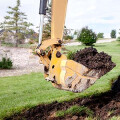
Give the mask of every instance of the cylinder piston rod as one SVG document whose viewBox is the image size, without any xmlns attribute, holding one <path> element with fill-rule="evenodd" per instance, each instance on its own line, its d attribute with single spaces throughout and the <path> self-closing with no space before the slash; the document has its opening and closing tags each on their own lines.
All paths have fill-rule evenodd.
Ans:
<svg viewBox="0 0 120 120">
<path fill-rule="evenodd" d="M 39 44 L 41 44 L 42 40 L 43 28 L 44 19 L 44 15 L 42 13 L 40 16 L 40 20 L 39 33 Z"/>
<path fill-rule="evenodd" d="M 40 0 L 40 7 L 39 12 L 40 16 L 40 20 L 39 33 L 39 44 L 41 44 L 42 40 L 43 27 L 44 21 L 44 15 L 46 15 L 47 4 L 47 0 Z"/>
</svg>

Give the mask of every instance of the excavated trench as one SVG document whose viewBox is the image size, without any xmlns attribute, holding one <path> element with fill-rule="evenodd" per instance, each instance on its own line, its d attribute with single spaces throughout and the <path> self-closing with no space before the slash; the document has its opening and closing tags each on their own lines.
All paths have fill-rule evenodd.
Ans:
<svg viewBox="0 0 120 120">
<path fill-rule="evenodd" d="M 87 118 L 88 116 L 85 112 L 80 115 L 78 114 L 74 114 L 74 116 L 69 115 L 62 117 L 58 117 L 60 118 L 55 117 L 55 115 L 56 111 L 61 110 L 65 110 L 69 108 L 74 105 L 83 106 L 87 107 L 88 108 L 92 111 L 94 112 L 93 117 L 102 120 L 106 120 L 114 116 L 119 116 L 120 114 L 120 91 L 119 93 L 115 93 L 115 92 L 110 91 L 106 93 L 104 93 L 98 96 L 94 96 L 87 98 L 77 98 L 71 101 L 67 102 L 60 103 L 56 102 L 50 103 L 52 104 L 45 105 L 45 104 L 37 106 L 26 111 L 24 111 L 20 114 L 16 114 L 8 118 L 5 118 L 5 120 L 85 120 L 86 116 Z"/>
<path fill-rule="evenodd" d="M 106 120 L 114 116 L 116 116 L 120 115 L 120 75 L 118 78 L 113 84 L 111 91 L 104 93 L 98 96 L 94 96 L 86 98 L 77 98 L 68 102 L 68 101 L 62 103 L 58 103 L 57 101 L 50 104 L 47 104 L 39 105 L 35 107 L 28 110 L 26 110 L 19 114 L 16 114 L 8 118 L 5 118 L 5 120 L 19 120 L 23 119 L 28 120 L 85 120 L 86 116 L 87 118 L 88 116 L 84 111 L 80 116 L 79 114 L 69 115 L 62 117 L 55 117 L 55 113 L 59 110 L 66 110 L 72 106 L 75 105 L 88 107 L 87 108 L 94 112 L 93 117 L 102 120 Z M 103 76 L 105 74 L 111 70 L 115 67 L 115 65 L 112 61 L 110 56 L 103 52 L 100 53 L 99 54 L 95 48 L 89 47 L 91 48 L 86 48 L 83 50 L 77 51 L 75 55 L 74 56 L 74 60 L 82 64 L 90 69 L 94 69 L 99 73 L 99 77 Z"/>
</svg>

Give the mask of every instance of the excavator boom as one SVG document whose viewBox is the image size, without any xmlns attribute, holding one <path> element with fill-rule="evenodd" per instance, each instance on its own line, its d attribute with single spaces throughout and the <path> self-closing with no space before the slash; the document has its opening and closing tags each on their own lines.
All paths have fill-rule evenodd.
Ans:
<svg viewBox="0 0 120 120">
<path fill-rule="evenodd" d="M 52 39 L 57 38 L 55 39 L 60 38 L 58 39 L 62 40 L 63 36 L 64 27 L 66 14 L 68 0 L 52 0 L 52 15 L 51 30 L 51 37 Z"/>
</svg>

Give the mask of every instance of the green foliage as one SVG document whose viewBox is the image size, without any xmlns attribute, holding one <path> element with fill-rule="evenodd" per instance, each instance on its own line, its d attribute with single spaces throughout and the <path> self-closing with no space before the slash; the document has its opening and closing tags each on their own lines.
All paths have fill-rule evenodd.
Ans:
<svg viewBox="0 0 120 120">
<path fill-rule="evenodd" d="M 104 38 L 104 33 L 98 33 L 97 36 L 97 38 Z"/>
<path fill-rule="evenodd" d="M 74 35 L 78 35 L 78 31 L 75 30 Z"/>
<path fill-rule="evenodd" d="M 34 44 L 36 42 L 34 40 L 30 40 L 29 43 L 30 44 Z"/>
<path fill-rule="evenodd" d="M 116 30 L 112 30 L 111 33 L 111 38 L 116 38 Z"/>
<path fill-rule="evenodd" d="M 75 53 L 75 51 L 69 51 L 67 55 L 67 58 L 71 60 L 73 60 Z"/>
<path fill-rule="evenodd" d="M 56 114 L 57 117 L 62 117 L 67 115 L 71 115 L 71 116 L 75 115 L 79 115 L 86 114 L 90 117 L 94 116 L 93 115 L 93 111 L 92 111 L 88 108 L 83 106 L 79 106 L 75 105 L 76 106 L 73 106 L 67 109 L 68 110 L 58 111 Z"/>
<path fill-rule="evenodd" d="M 74 37 L 70 36 L 71 32 L 71 29 L 67 29 L 67 28 L 68 27 L 64 26 L 63 39 L 67 40 L 74 39 L 72 38 Z"/>
<path fill-rule="evenodd" d="M 87 28 L 89 27 L 86 27 L 82 28 L 82 29 L 79 33 L 78 37 L 78 41 L 82 42 L 84 44 L 89 46 L 90 45 L 94 45 L 92 44 L 96 43 L 97 39 L 97 35 L 90 29 Z"/>
<path fill-rule="evenodd" d="M 3 69 L 11 69 L 13 65 L 11 60 L 8 58 L 9 59 L 3 58 L 2 57 L 2 61 L 0 63 L 0 68 Z"/>
<path fill-rule="evenodd" d="M 63 37 L 65 38 L 63 39 L 68 40 L 72 40 L 74 38 L 72 36 L 68 35 Z"/>
<path fill-rule="evenodd" d="M 11 43 L 5 43 L 3 40 L 1 43 L 1 46 L 12 47 L 13 47 L 15 46 Z"/>
<path fill-rule="evenodd" d="M 118 37 L 117 40 L 118 41 L 120 41 L 120 37 Z M 119 36 L 120 36 L 120 32 L 119 31 Z M 119 30 L 120 30 L 120 29 L 119 28 Z"/>
<path fill-rule="evenodd" d="M 26 34 L 30 34 L 28 33 L 31 32 L 30 26 L 34 26 L 33 25 L 32 23 L 29 23 L 25 20 L 27 20 L 27 16 L 25 15 L 26 14 L 20 11 L 20 7 L 21 5 L 20 0 L 17 0 L 15 7 L 10 7 L 10 6 L 8 7 L 9 11 L 7 11 L 8 15 L 3 18 L 5 19 L 4 22 L 0 24 L 0 28 L 5 30 L 7 33 L 7 31 L 11 31 L 15 34 L 14 35 L 16 42 L 16 47 L 18 46 L 19 42 L 19 40 L 24 39 Z"/>
<path fill-rule="evenodd" d="M 118 36 L 117 41 L 120 41 L 120 37 L 119 38 Z"/>
<path fill-rule="evenodd" d="M 109 119 L 110 120 L 120 120 L 120 116 L 115 116 Z"/>
</svg>

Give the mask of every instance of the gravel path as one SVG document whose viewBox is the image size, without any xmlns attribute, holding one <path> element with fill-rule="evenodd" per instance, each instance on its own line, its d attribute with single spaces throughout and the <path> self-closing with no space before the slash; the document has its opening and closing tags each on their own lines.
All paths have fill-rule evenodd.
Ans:
<svg viewBox="0 0 120 120">
<path fill-rule="evenodd" d="M 6 51 L 10 53 L 9 55 L 13 62 L 13 69 L 9 70 L 0 70 L 0 77 L 13 76 L 17 76 L 25 74 L 28 74 L 32 72 L 43 72 L 43 65 L 41 64 L 39 64 L 39 57 L 32 54 L 32 51 L 29 49 L 24 48 L 20 48 L 2 47 L 0 45 L 0 51 L 5 51 L 6 53 Z"/>
</svg>

